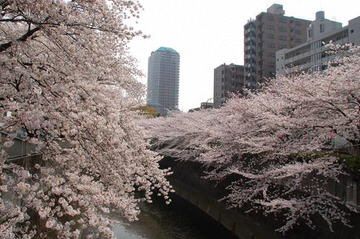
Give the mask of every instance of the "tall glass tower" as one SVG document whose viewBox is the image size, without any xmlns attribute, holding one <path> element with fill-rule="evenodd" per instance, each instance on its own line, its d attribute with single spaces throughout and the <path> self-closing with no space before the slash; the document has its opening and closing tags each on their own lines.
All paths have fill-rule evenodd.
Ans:
<svg viewBox="0 0 360 239">
<path fill-rule="evenodd" d="M 153 52 L 152 52 L 148 62 L 148 72 L 147 95 L 147 105 L 154 107 L 162 116 L 166 115 L 169 111 L 178 109 L 179 83 L 179 73 L 180 57 L 178 52 L 171 48 L 161 47 Z"/>
</svg>

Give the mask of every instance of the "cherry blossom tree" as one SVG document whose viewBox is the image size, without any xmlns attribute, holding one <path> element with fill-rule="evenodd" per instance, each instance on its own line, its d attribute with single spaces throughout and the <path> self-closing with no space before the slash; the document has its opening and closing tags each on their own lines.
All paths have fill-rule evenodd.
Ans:
<svg viewBox="0 0 360 239">
<path fill-rule="evenodd" d="M 330 183 L 335 182 L 343 175 L 347 174 L 348 169 L 341 156 L 334 148 L 334 138 L 341 138 L 350 150 L 359 152 L 360 138 L 360 89 L 359 66 L 360 48 L 352 47 L 346 51 L 336 50 L 342 56 L 329 63 L 329 69 L 323 72 L 303 73 L 296 75 L 279 77 L 271 81 L 260 92 L 250 93 L 245 97 L 232 99 L 220 109 L 190 113 L 183 113 L 166 118 L 162 118 L 141 122 L 148 133 L 148 137 L 153 139 L 154 148 L 162 154 L 182 160 L 194 160 L 206 166 L 208 179 L 220 181 L 231 175 L 237 179 L 228 187 L 229 193 L 226 198 L 230 206 L 267 213 L 280 214 L 284 217 L 284 224 L 278 230 L 282 232 L 288 231 L 297 224 L 304 223 L 314 229 L 313 219 L 316 214 L 325 220 L 332 231 L 332 224 L 339 221 L 346 225 L 349 223 L 347 219 L 350 212 L 356 212 L 357 209 L 345 203 L 343 199 L 334 196 L 327 189 Z"/>
<path fill-rule="evenodd" d="M 136 113 L 132 109 L 140 105 L 144 87 L 135 80 L 139 73 L 136 69 L 134 61 L 127 53 L 127 44 L 134 37 L 143 35 L 128 25 L 137 18 L 141 7 L 135 0 L 0 0 L 0 128 L 3 135 L 0 162 L 0 238 L 77 238 L 81 236 L 92 238 L 112 238 L 110 213 L 118 213 L 130 220 L 135 220 L 139 212 L 139 202 L 144 201 L 151 202 L 151 197 L 154 190 L 166 197 L 171 188 L 165 177 L 169 174 L 169 170 L 160 170 L 158 164 L 159 156 L 149 150 L 142 133 L 135 124 Z M 27 168 L 19 161 L 13 164 L 5 152 L 13 143 L 18 131 L 23 133 L 23 141 L 36 146 L 36 150 L 29 154 L 41 153 L 41 160 L 31 162 L 31 167 Z"/>
</svg>

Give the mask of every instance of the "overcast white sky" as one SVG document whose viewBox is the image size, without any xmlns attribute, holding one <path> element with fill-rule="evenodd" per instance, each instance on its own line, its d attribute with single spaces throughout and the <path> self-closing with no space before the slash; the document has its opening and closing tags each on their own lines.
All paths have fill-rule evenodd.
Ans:
<svg viewBox="0 0 360 239">
<path fill-rule="evenodd" d="M 315 12 L 321 10 L 325 11 L 325 18 L 342 22 L 344 26 L 348 24 L 348 20 L 360 16 L 360 0 L 248 0 L 244 1 L 240 0 L 140 0 L 144 8 L 137 28 L 150 35 L 150 39 L 138 39 L 133 41 L 130 46 L 130 53 L 138 59 L 138 66 L 146 75 L 141 81 L 146 84 L 147 64 L 149 54 L 161 46 L 172 47 L 180 53 L 180 84 L 179 105 L 182 112 L 191 108 L 199 107 L 200 103 L 213 97 L 213 69 L 223 63 L 243 64 L 243 25 L 251 18 L 255 17 L 274 3 L 278 3 L 284 5 L 285 15 L 311 20 L 315 19 Z"/>
</svg>

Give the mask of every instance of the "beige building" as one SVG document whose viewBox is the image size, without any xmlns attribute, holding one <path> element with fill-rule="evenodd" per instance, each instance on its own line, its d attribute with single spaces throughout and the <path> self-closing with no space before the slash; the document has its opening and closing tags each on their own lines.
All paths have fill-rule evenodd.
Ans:
<svg viewBox="0 0 360 239">
<path fill-rule="evenodd" d="M 231 94 L 242 93 L 244 86 L 244 67 L 241 65 L 230 64 L 230 65 L 223 64 L 214 69 L 214 94 L 213 99 L 214 103 L 213 106 L 217 108 L 221 106 L 231 95 Z"/>
<path fill-rule="evenodd" d="M 245 78 L 246 88 L 257 88 L 259 84 L 265 79 L 274 77 L 276 73 L 276 51 L 285 48 L 292 48 L 307 41 L 307 29 L 310 23 L 310 21 L 284 15 L 285 13 L 282 5 L 274 4 L 265 11 L 256 16 L 256 19 L 250 20 L 248 22 L 244 27 L 244 56 Z"/>
</svg>

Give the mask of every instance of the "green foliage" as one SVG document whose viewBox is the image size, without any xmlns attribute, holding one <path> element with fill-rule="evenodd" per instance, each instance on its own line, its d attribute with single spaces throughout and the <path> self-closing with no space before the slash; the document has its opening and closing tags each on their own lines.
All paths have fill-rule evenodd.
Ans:
<svg viewBox="0 0 360 239">
<path fill-rule="evenodd" d="M 308 160 L 315 159 L 327 156 L 336 156 L 341 162 L 345 163 L 346 167 L 352 171 L 356 172 L 360 172 L 360 155 L 348 154 L 350 153 L 336 152 L 331 151 L 329 152 L 301 152 L 296 154 L 292 154 L 288 157 L 295 160 Z"/>
<path fill-rule="evenodd" d="M 347 167 L 351 170 L 356 172 L 360 172 L 360 155 L 341 154 L 339 154 L 339 155 L 340 159 L 342 159 L 345 163 Z"/>
</svg>

